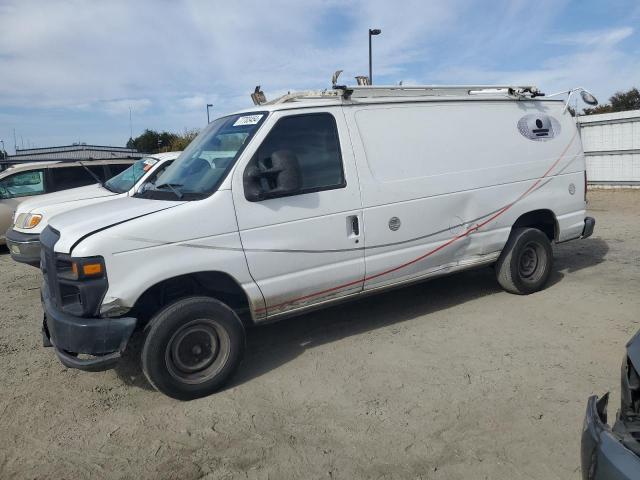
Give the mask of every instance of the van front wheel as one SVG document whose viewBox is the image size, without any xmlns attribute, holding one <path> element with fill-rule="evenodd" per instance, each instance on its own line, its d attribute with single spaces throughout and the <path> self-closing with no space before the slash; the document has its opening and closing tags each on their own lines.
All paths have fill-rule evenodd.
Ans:
<svg viewBox="0 0 640 480">
<path fill-rule="evenodd" d="M 513 230 L 501 254 L 496 263 L 497 280 L 504 290 L 513 293 L 523 295 L 534 293 L 542 289 L 548 280 L 553 264 L 553 254 L 550 241 L 542 231 L 534 228 L 518 228 Z"/>
<path fill-rule="evenodd" d="M 242 358 L 245 341 L 245 333 L 241 321 L 230 308 L 218 300 L 207 297 L 189 297 L 177 301 L 167 306 L 154 316 L 145 329 L 145 336 L 141 356 L 143 372 L 148 380 L 156 389 L 173 398 L 187 400 L 208 396 L 221 388 L 236 369 Z"/>
</svg>

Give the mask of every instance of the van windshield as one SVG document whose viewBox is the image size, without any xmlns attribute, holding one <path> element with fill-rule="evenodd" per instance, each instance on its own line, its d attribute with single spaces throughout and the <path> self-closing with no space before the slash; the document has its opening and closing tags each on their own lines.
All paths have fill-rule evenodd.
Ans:
<svg viewBox="0 0 640 480">
<path fill-rule="evenodd" d="M 267 116 L 266 112 L 245 113 L 220 118 L 213 121 L 200 133 L 169 168 L 157 178 L 154 184 L 145 184 L 135 196 L 165 200 L 195 200 L 207 197 L 216 190 L 243 150 L 255 132 Z"/>
</svg>

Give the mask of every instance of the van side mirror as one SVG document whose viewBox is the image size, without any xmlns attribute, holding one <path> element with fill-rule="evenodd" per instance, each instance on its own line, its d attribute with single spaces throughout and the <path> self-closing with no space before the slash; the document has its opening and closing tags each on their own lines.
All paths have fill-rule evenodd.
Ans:
<svg viewBox="0 0 640 480">
<path fill-rule="evenodd" d="M 258 161 L 257 157 L 251 161 L 245 170 L 243 177 L 244 190 L 246 199 L 253 202 L 279 197 L 293 195 L 299 192 L 302 186 L 300 166 L 296 155 L 288 150 L 279 150 L 272 153 L 271 156 Z"/>
</svg>

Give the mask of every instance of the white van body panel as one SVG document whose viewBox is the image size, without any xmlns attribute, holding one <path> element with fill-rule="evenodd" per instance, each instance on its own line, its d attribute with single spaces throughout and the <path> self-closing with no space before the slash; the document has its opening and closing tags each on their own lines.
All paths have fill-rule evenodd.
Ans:
<svg viewBox="0 0 640 480">
<path fill-rule="evenodd" d="M 219 190 L 210 197 L 201 201 L 183 202 L 156 201 L 129 197 L 80 210 L 56 217 L 55 226 L 66 232 L 75 222 L 73 213 L 82 218 L 91 211 L 100 216 L 107 210 L 122 212 L 120 216 L 113 214 L 108 220 L 102 215 L 102 223 L 118 223 L 87 237 L 70 252 L 73 256 L 82 257 L 94 255 L 97 251 L 101 251 L 108 269 L 108 278 L 118 280 L 110 282 L 103 304 L 115 302 L 124 307 L 132 307 L 137 299 L 149 288 L 164 280 L 185 274 L 208 271 L 219 271 L 227 274 L 237 281 L 247 294 L 253 311 L 264 311 L 264 303 L 260 292 L 249 273 L 238 231 L 231 190 Z M 61 251 L 68 245 L 63 236 L 56 246 Z M 165 207 L 149 209 L 150 204 Z M 102 213 L 95 210 L 102 207 Z M 81 234 L 76 230 L 75 237 Z"/>
<path fill-rule="evenodd" d="M 538 209 L 551 210 L 559 221 L 559 241 L 579 237 L 584 226 L 584 159 L 573 118 L 567 113 L 563 115 L 561 102 L 439 102 L 415 104 L 371 105 L 345 108 L 357 161 L 363 202 L 367 280 L 364 290 L 415 279 L 463 261 L 481 264 L 494 261 L 508 239 L 512 225 L 521 214 Z M 554 116 L 559 121 L 560 133 L 545 141 L 532 141 L 519 133 L 517 127 L 519 119 L 532 112 Z M 429 253 L 513 203 L 511 207 L 478 230 L 456 240 L 445 248 Z M 394 231 L 388 224 L 393 217 L 399 219 L 401 227 Z M 535 183 L 533 190 L 520 198 Z M 555 163 L 555 168 L 541 179 Z"/>
<path fill-rule="evenodd" d="M 95 235 L 97 231 L 110 229 L 119 224 L 143 217 L 159 211 L 173 208 L 182 203 L 178 201 L 166 201 L 162 202 L 126 196 L 97 204 L 80 207 L 56 216 L 51 219 L 50 225 L 60 232 L 60 238 L 56 245 L 56 251 L 69 254 L 76 244 L 83 239 Z M 112 243 L 108 249 L 118 249 L 119 245 Z"/>
<path fill-rule="evenodd" d="M 168 152 L 142 158 L 151 158 L 157 161 L 136 183 L 128 192 L 120 193 L 113 192 L 99 184 L 92 185 L 41 195 L 25 201 L 16 209 L 14 221 L 20 215 L 25 213 L 38 214 L 42 215 L 42 219 L 36 227 L 29 229 L 20 228 L 14 224 L 14 229 L 19 232 L 31 234 L 39 234 L 44 230 L 52 217 L 70 210 L 133 194 L 151 175 L 168 162 L 176 159 L 181 152 Z"/>
<path fill-rule="evenodd" d="M 550 210 L 555 218 L 556 242 L 580 237 L 584 227 L 584 156 L 573 118 L 562 112 L 563 102 L 541 100 L 487 100 L 433 99 L 428 101 L 306 102 L 267 106 L 269 114 L 216 192 L 205 199 L 190 201 L 152 200 L 128 197 L 81 208 L 55 217 L 50 224 L 62 234 L 54 250 L 78 257 L 101 255 L 105 260 L 109 286 L 103 303 L 132 307 L 143 292 L 163 280 L 195 272 L 214 271 L 229 274 L 245 291 L 254 321 L 259 322 L 313 307 L 345 297 L 496 261 L 516 220 L 526 212 Z M 251 158 L 278 120 L 286 116 L 327 112 L 335 118 L 346 183 L 345 187 L 253 202 L 246 200 L 242 176 Z M 531 139 L 518 132 L 522 118 L 533 113 L 554 119 L 554 138 Z M 359 233 L 353 232 L 353 219 L 358 221 Z"/>
<path fill-rule="evenodd" d="M 320 109 L 311 108 L 300 111 L 273 112 L 232 172 L 232 189 L 240 233 L 249 268 L 266 301 L 267 312 L 255 312 L 271 315 L 295 308 L 296 304 L 310 305 L 319 301 L 326 300 L 325 296 L 316 296 L 291 303 L 292 298 L 302 297 L 308 293 L 332 288 L 337 284 L 350 284 L 336 293 L 340 295 L 361 292 L 364 275 L 364 250 L 360 235 L 353 234 L 351 222 L 355 216 L 362 225 L 360 189 L 348 132 L 341 106 Z M 328 113 L 332 115 L 337 127 L 346 183 L 345 187 L 255 202 L 248 201 L 244 196 L 243 175 L 247 164 L 266 135 L 279 120 L 290 116 L 309 115 L 316 113 Z"/>
</svg>

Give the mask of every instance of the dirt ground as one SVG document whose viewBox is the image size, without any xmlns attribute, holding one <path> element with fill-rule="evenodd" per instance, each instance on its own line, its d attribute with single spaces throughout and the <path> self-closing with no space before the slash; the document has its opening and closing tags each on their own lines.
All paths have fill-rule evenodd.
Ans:
<svg viewBox="0 0 640 480">
<path fill-rule="evenodd" d="M 88 373 L 63 368 L 51 349 L 42 348 L 40 335 L 39 270 L 13 262 L 4 248 L 0 255 L 0 479 L 13 478 L 165 478 L 188 479 L 202 478 L 453 479 L 579 479 L 579 442 L 587 396 L 612 390 L 611 413 L 617 409 L 621 360 L 626 342 L 640 327 L 640 191 L 590 191 L 591 213 L 598 220 L 593 238 L 555 246 L 556 268 L 548 289 L 525 298 L 500 291 L 490 268 L 458 274 L 249 331 L 248 355 L 229 388 L 211 397 L 182 404 L 153 391 L 137 366 L 135 350 L 115 371 Z"/>
</svg>

